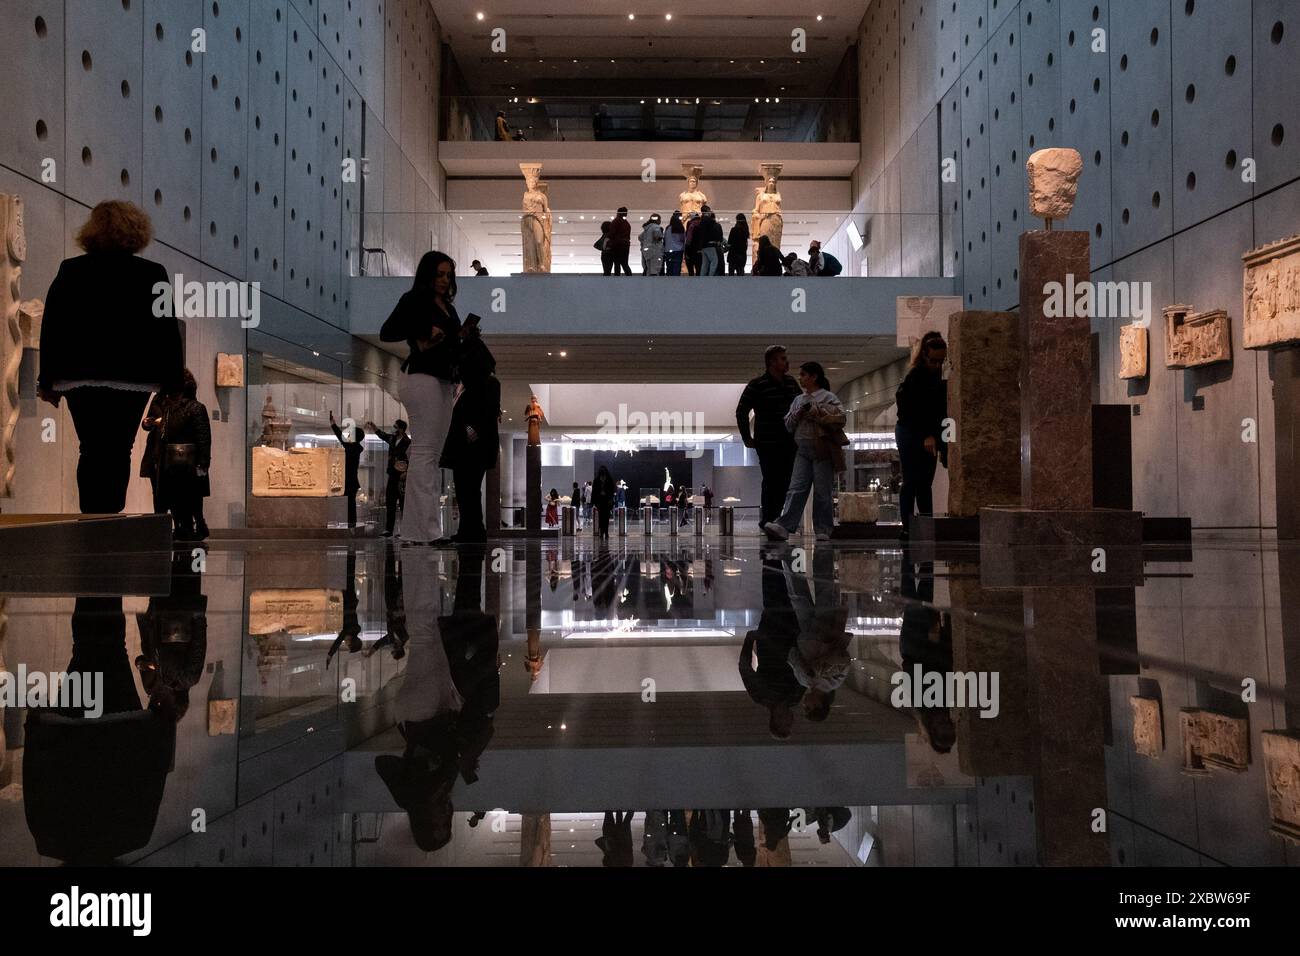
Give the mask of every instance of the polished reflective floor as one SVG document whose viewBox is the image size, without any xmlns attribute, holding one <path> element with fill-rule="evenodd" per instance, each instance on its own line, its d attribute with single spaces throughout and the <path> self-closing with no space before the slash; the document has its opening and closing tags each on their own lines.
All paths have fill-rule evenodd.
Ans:
<svg viewBox="0 0 1300 956">
<path fill-rule="evenodd" d="M 454 552 L 375 541 L 223 541 L 121 564 L 105 555 L 94 573 L 0 578 L 0 669 L 11 676 L 1 709 L 0 866 L 119 860 L 142 865 L 721 866 L 1296 865 L 1300 852 L 1300 548 L 1249 537 L 1197 536 L 1189 548 L 1147 548 L 1125 576 L 1020 585 L 990 580 L 978 547 L 906 548 L 896 543 L 788 542 L 705 537 L 518 540 Z M 98 674 L 97 700 L 33 699 L 31 674 Z"/>
</svg>

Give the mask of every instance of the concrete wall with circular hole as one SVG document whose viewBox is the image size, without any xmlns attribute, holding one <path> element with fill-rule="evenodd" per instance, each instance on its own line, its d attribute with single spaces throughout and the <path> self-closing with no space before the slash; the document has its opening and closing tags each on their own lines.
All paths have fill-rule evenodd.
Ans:
<svg viewBox="0 0 1300 956">
<path fill-rule="evenodd" d="M 1141 406 L 1134 420 L 1135 448 L 1169 448 L 1171 435 L 1178 438 L 1177 454 L 1146 454 L 1134 472 L 1139 506 L 1153 513 L 1190 514 L 1199 525 L 1239 527 L 1271 526 L 1275 520 L 1271 383 L 1267 357 L 1240 349 L 1241 252 L 1300 230 L 1300 33 L 1295 3 L 1275 0 L 874 0 L 861 23 L 859 39 L 861 161 L 854 184 L 859 225 L 868 224 L 865 274 L 903 275 L 938 256 L 943 272 L 960 276 L 963 297 L 970 308 L 1014 308 L 1018 301 L 1018 234 L 1027 224 L 1024 161 L 1035 148 L 1072 145 L 1084 156 L 1084 173 L 1075 209 L 1063 227 L 1089 232 L 1096 277 L 1152 282 L 1159 308 L 1173 300 L 1229 309 L 1239 344 L 1232 368 L 1171 373 L 1159 360 L 1161 319 L 1153 323 L 1153 373 L 1145 385 L 1120 384 L 1114 376 L 1119 322 L 1095 321 L 1100 357 L 1099 398 Z M 1226 460 L 1216 480 L 1201 464 L 1238 435 L 1247 416 L 1271 434 Z M 918 162 L 914 142 L 938 139 L 933 161 Z M 937 236 L 898 224 L 937 216 Z M 942 180 L 944 159 L 956 161 L 957 182 Z"/>
</svg>

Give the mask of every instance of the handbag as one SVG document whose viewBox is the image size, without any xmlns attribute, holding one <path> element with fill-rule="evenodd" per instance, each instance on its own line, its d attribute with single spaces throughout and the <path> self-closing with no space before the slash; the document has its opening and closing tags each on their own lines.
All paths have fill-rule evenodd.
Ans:
<svg viewBox="0 0 1300 956">
<path fill-rule="evenodd" d="M 164 467 L 169 471 L 183 471 L 191 473 L 196 469 L 197 447 L 194 443 L 170 443 L 165 445 L 164 456 Z"/>
<path fill-rule="evenodd" d="M 602 236 L 593 243 L 593 248 L 598 249 L 596 250 L 604 251 L 605 244 L 607 240 L 607 236 Z"/>
</svg>

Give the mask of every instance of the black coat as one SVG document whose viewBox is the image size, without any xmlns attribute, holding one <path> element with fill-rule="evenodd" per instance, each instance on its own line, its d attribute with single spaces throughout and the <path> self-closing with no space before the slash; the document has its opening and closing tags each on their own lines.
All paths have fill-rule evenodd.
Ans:
<svg viewBox="0 0 1300 956">
<path fill-rule="evenodd" d="M 361 429 L 354 426 L 353 436 L 355 440 L 350 442 L 346 440 L 342 431 L 338 424 L 331 422 L 331 428 L 345 451 L 345 494 L 350 495 L 359 490 L 359 466 L 363 445 L 362 440 L 364 433 Z"/>
<path fill-rule="evenodd" d="M 196 399 L 174 396 L 154 402 L 163 420 L 161 439 L 153 446 L 158 464 L 155 474 L 162 476 L 161 489 L 167 502 L 177 502 L 173 491 L 185 494 L 180 488 L 168 487 L 169 482 L 181 482 L 187 491 L 203 497 L 210 497 L 211 429 L 208 410 L 205 405 Z M 193 444 L 195 448 L 195 465 L 204 471 L 203 475 L 167 474 L 165 468 L 166 444 Z M 142 461 L 141 472 L 145 471 L 146 463 Z M 150 433 L 150 440 L 154 438 L 156 431 Z M 148 441 L 145 454 L 149 453 Z M 151 415 L 155 406 L 151 405 Z"/>
<path fill-rule="evenodd" d="M 896 393 L 898 424 L 922 439 L 933 436 L 939 442 L 943 429 L 943 422 L 947 415 L 947 383 L 941 376 L 918 366 L 909 371 Z"/>
<path fill-rule="evenodd" d="M 782 276 L 784 272 L 782 256 L 779 249 L 774 246 L 770 245 L 764 248 L 760 248 L 753 267 L 753 273 L 762 276 Z"/>
<path fill-rule="evenodd" d="M 440 467 L 451 469 L 473 467 L 487 471 L 496 465 L 499 452 L 498 420 L 500 413 L 501 385 L 493 374 L 471 381 L 467 381 L 453 408 L 449 429 L 440 460 Z M 466 426 L 472 427 L 477 436 L 474 442 L 469 441 Z"/>
<path fill-rule="evenodd" d="M 750 234 L 747 226 L 738 223 L 731 228 L 727 239 L 728 245 L 727 259 L 729 263 L 738 264 L 744 264 L 748 257 L 748 247 L 750 239 Z"/>
<path fill-rule="evenodd" d="M 736 410 L 738 430 L 744 440 L 751 436 L 749 417 L 751 409 L 755 414 L 752 439 L 755 445 L 767 447 L 792 447 L 794 442 L 783 420 L 801 391 L 796 380 L 787 373 L 779 382 L 766 372 L 747 383 Z"/>
<path fill-rule="evenodd" d="M 399 462 L 409 460 L 409 449 L 411 442 L 410 434 L 404 434 L 400 439 L 396 439 L 396 432 L 386 432 L 381 429 L 375 428 L 375 434 L 389 446 L 389 451 L 387 467 L 387 475 L 389 479 L 400 479 L 402 474 L 396 467 Z"/>
<path fill-rule="evenodd" d="M 107 380 L 161 386 L 164 391 L 179 387 L 184 366 L 180 328 L 176 318 L 155 317 L 156 284 L 170 282 L 165 269 L 160 263 L 125 253 L 93 253 L 65 260 L 48 291 L 41 333 L 38 384 L 47 389 L 60 381 Z"/>
<path fill-rule="evenodd" d="M 412 290 L 403 295 L 392 313 L 381 327 L 380 338 L 386 342 L 407 341 L 411 353 L 402 367 L 405 372 L 427 374 L 446 381 L 453 381 L 459 352 L 459 334 L 461 323 L 455 308 L 449 302 L 445 313 L 437 306 L 433 291 L 425 289 Z M 445 333 L 440 342 L 428 350 L 421 351 L 416 340 L 430 337 L 435 326 Z"/>
</svg>

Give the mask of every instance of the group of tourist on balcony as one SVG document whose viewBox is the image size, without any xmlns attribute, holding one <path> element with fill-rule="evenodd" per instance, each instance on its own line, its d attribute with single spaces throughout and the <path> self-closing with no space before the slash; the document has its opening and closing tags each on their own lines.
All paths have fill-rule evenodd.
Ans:
<svg viewBox="0 0 1300 956">
<path fill-rule="evenodd" d="M 699 212 L 691 211 L 684 220 L 680 211 L 674 211 L 666 227 L 658 213 L 652 213 L 643 224 L 637 238 L 641 249 L 642 275 L 681 276 L 684 265 L 687 276 L 745 275 L 751 238 L 746 216 L 740 212 L 726 237 L 713 209 L 706 203 Z M 809 247 L 807 260 L 799 259 L 796 253 L 783 254 L 766 236 L 760 236 L 752 274 L 762 276 L 836 276 L 843 268 L 836 258 L 821 251 L 820 242 L 813 240 Z M 601 236 L 592 244 L 600 251 L 603 272 L 607 275 L 630 275 L 631 228 L 626 207 L 619 207 L 615 217 L 601 224 Z"/>
</svg>

